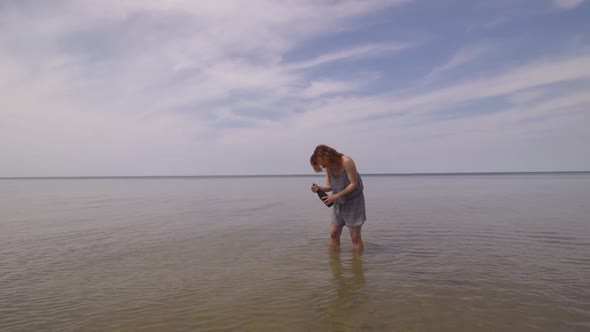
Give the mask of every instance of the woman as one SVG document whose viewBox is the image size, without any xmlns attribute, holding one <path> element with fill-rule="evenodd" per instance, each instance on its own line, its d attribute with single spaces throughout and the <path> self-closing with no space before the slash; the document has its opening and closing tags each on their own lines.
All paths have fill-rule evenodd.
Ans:
<svg viewBox="0 0 590 332">
<path fill-rule="evenodd" d="M 332 194 L 321 198 L 327 204 L 334 203 L 331 215 L 330 240 L 330 246 L 334 249 L 339 249 L 342 229 L 346 225 L 349 229 L 353 247 L 356 252 L 361 252 L 364 247 L 361 235 L 361 228 L 366 219 L 365 202 L 363 191 L 364 188 L 361 176 L 357 171 L 354 161 L 349 157 L 326 145 L 318 145 L 315 150 L 310 159 L 311 166 L 318 172 L 325 171 L 325 186 L 319 186 L 313 182 L 311 188 L 312 192 L 316 192 L 320 189 L 326 192 L 332 192 Z"/>
</svg>

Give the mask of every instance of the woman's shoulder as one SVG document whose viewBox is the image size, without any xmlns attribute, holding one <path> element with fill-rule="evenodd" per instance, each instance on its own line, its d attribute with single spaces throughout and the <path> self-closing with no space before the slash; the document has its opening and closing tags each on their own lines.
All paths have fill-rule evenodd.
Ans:
<svg viewBox="0 0 590 332">
<path fill-rule="evenodd" d="M 343 155 L 342 157 L 342 161 L 344 166 L 349 165 L 354 165 L 354 160 L 350 157 L 346 155 Z"/>
</svg>

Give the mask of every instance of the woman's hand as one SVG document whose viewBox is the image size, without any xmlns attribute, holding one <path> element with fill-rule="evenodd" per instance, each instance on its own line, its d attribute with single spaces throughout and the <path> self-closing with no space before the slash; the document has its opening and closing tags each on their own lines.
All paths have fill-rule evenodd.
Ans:
<svg viewBox="0 0 590 332">
<path fill-rule="evenodd" d="M 313 183 L 311 187 L 311 191 L 315 193 L 316 192 L 320 189 L 318 185 L 314 183 Z"/>
<path fill-rule="evenodd" d="M 323 202 L 328 205 L 335 202 L 339 197 L 336 195 L 330 195 L 322 197 Z"/>
</svg>

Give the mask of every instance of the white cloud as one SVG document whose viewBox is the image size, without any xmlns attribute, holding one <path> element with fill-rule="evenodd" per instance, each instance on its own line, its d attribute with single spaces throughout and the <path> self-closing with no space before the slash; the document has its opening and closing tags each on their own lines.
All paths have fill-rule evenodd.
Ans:
<svg viewBox="0 0 590 332">
<path fill-rule="evenodd" d="M 355 81 L 347 81 L 325 80 L 320 80 L 316 81 L 313 81 L 306 89 L 302 91 L 301 96 L 307 98 L 316 98 L 322 96 L 333 94 L 338 94 L 357 90 L 361 84 L 361 82 Z"/>
<path fill-rule="evenodd" d="M 493 45 L 476 45 L 462 48 L 456 53 L 452 56 L 448 62 L 437 67 L 432 70 L 426 78 L 427 81 L 431 81 L 435 79 L 444 73 L 450 71 L 470 62 L 476 59 L 482 55 L 491 51 Z"/>
<path fill-rule="evenodd" d="M 509 97 L 510 103 L 517 105 L 526 104 L 541 99 L 547 95 L 550 94 L 550 90 L 546 88 L 534 89 L 528 89 L 524 91 L 520 91 L 513 94 Z"/>
<path fill-rule="evenodd" d="M 274 121 L 247 115 L 244 110 L 286 112 L 285 107 L 296 98 L 346 90 L 346 83 L 326 80 L 311 83 L 301 74 L 282 63 L 283 55 L 307 39 L 348 29 L 351 21 L 365 14 L 409 2 L 380 0 L 364 1 L 252 1 L 245 5 L 243 1 L 57 1 L 50 4 L 7 2 L 0 13 L 0 72 L 0 86 L 8 97 L 0 99 L 0 151 L 3 161 L 0 165 L 0 176 L 25 175 L 203 174 L 213 172 L 237 151 L 224 143 L 232 134 L 242 132 L 240 128 L 213 127 L 231 122 L 262 126 L 277 125 Z M 320 56 L 318 63 L 386 51 L 391 45 L 372 45 L 335 56 Z"/>
<path fill-rule="evenodd" d="M 537 102 L 499 109 L 493 113 L 478 115 L 477 108 L 471 111 L 472 116 L 452 118 L 445 121 L 435 121 L 414 113 L 333 127 L 341 130 L 331 132 L 338 137 L 338 145 L 357 157 L 365 172 L 381 172 L 385 169 L 394 169 L 399 172 L 443 172 L 581 170 L 590 166 L 590 160 L 586 157 L 589 150 L 586 142 L 590 137 L 586 127 L 590 120 L 590 98 L 586 93 L 590 84 L 585 84 L 571 93 Z M 378 155 L 371 151 L 383 151 Z M 345 134 L 353 132 L 354 136 Z"/>
<path fill-rule="evenodd" d="M 536 62 L 511 69 L 493 76 L 473 79 L 437 89 L 418 93 L 403 95 L 396 95 L 384 94 L 375 96 L 355 97 L 342 97 L 330 98 L 312 106 L 309 111 L 296 120 L 301 125 L 311 124 L 320 127 L 337 119 L 341 122 L 354 121 L 369 117 L 382 116 L 407 113 L 422 114 L 488 98 L 510 95 L 528 89 L 564 82 L 590 79 L 590 53 L 576 56 L 569 56 Z"/>
<path fill-rule="evenodd" d="M 0 88 L 4 92 L 0 102 L 0 176 L 31 175 L 105 175 L 299 173 L 309 170 L 306 159 L 317 142 L 332 144 L 353 155 L 358 154 L 364 171 L 452 171 L 462 160 L 441 159 L 446 151 L 454 157 L 472 153 L 483 161 L 464 164 L 465 170 L 479 170 L 496 157 L 496 166 L 526 168 L 534 161 L 542 161 L 542 150 L 562 156 L 563 165 L 552 159 L 545 165 L 558 168 L 569 164 L 588 165 L 587 159 L 573 159 L 564 147 L 574 145 L 586 156 L 588 147 L 575 145 L 576 139 L 590 138 L 583 130 L 589 102 L 587 98 L 590 62 L 588 53 L 566 54 L 514 67 L 499 73 L 481 72 L 467 80 L 440 87 L 422 87 L 402 91 L 382 86 L 379 94 L 367 95 L 367 90 L 391 78 L 359 67 L 335 77 L 312 76 L 309 72 L 357 59 L 375 59 L 408 51 L 418 42 L 344 41 L 333 44 L 327 54 L 308 49 L 299 54 L 316 54 L 304 60 L 286 61 L 288 54 L 304 45 L 308 40 L 349 29 L 354 20 L 406 1 L 252 1 L 246 7 L 242 1 L 69 1 L 30 6 L 14 1 L 0 11 Z M 435 122 L 431 114 L 472 103 L 478 108 L 485 99 L 501 97 L 507 101 L 506 107 L 493 114 Z M 431 78 L 445 75 L 479 59 L 490 49 L 485 45 L 465 47 L 431 73 Z M 531 143 L 555 139 L 549 151 L 537 146 L 529 162 L 507 159 L 521 151 L 511 149 L 510 139 Z M 566 95 L 553 87 L 564 83 L 571 87 Z M 484 157 L 485 150 L 504 151 Z M 504 135 L 495 143 L 493 139 L 499 131 Z M 383 156 L 370 151 L 384 151 Z"/>
<path fill-rule="evenodd" d="M 556 7 L 563 9 L 572 9 L 577 7 L 581 5 L 584 1 L 585 0 L 554 0 L 553 2 Z"/>
<path fill-rule="evenodd" d="M 406 43 L 387 43 L 385 44 L 369 45 L 343 50 L 321 55 L 312 59 L 295 63 L 287 64 L 287 68 L 292 70 L 297 69 L 304 69 L 328 63 L 338 61 L 354 59 L 363 56 L 368 56 L 388 52 L 393 52 L 402 50 L 408 48 L 410 45 Z"/>
</svg>

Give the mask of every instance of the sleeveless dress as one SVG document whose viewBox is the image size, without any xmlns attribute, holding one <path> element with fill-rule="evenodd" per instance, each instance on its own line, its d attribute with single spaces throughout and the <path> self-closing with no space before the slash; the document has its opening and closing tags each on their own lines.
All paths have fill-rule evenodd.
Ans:
<svg viewBox="0 0 590 332">
<path fill-rule="evenodd" d="M 364 188 L 363 182 L 361 176 L 357 172 L 358 185 L 355 190 L 335 201 L 331 213 L 332 224 L 339 226 L 358 227 L 364 224 L 366 218 L 365 201 L 363 192 Z M 333 174 L 331 170 L 328 170 L 333 194 L 336 194 L 340 192 L 350 184 L 346 170 L 342 168 L 339 176 L 337 177 Z"/>
</svg>

